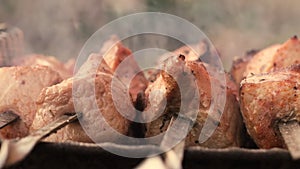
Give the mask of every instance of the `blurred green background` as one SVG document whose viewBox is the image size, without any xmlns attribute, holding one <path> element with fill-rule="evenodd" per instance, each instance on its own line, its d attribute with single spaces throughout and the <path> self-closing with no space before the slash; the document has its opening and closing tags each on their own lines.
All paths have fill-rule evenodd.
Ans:
<svg viewBox="0 0 300 169">
<path fill-rule="evenodd" d="M 90 0 L 86 1 L 82 0 L 0 0 L 0 22 L 6 22 L 12 25 L 17 26 L 23 30 L 25 35 L 27 52 L 32 52 L 53 55 L 65 60 L 71 57 L 76 57 L 84 43 L 94 32 L 107 23 L 119 17 L 136 12 L 153 11 L 163 12 L 177 15 L 186 19 L 193 23 L 201 29 L 208 36 L 220 53 L 226 69 L 229 69 L 233 57 L 243 55 L 247 50 L 254 49 L 260 49 L 274 43 L 282 43 L 290 37 L 294 35 L 299 35 L 300 21 L 300 1 L 292 0 L 266 0 L 262 1 L 256 0 L 249 1 L 243 0 L 161 0 Z"/>
</svg>

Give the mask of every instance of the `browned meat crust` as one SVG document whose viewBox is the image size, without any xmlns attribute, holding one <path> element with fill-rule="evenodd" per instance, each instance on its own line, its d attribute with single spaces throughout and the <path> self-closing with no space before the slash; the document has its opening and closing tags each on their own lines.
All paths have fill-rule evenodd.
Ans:
<svg viewBox="0 0 300 169">
<path fill-rule="evenodd" d="M 246 69 L 243 75 L 243 77 L 245 77 L 252 74 L 258 74 L 267 72 L 271 70 L 273 66 L 274 55 L 281 46 L 282 45 L 275 44 L 277 45 L 273 45 L 267 48 L 262 50 L 255 55 L 253 57 L 249 62 L 246 67 Z"/>
<path fill-rule="evenodd" d="M 76 111 L 81 111 L 86 119 L 90 120 L 89 127 L 95 127 L 94 138 L 100 136 L 107 140 L 113 140 L 110 132 L 104 133 L 97 133 L 99 126 L 105 128 L 104 122 L 98 113 L 92 105 L 94 100 L 91 99 L 93 94 L 93 77 L 95 77 L 95 89 L 97 106 L 108 124 L 117 131 L 122 134 L 127 134 L 130 122 L 117 111 L 113 101 L 111 92 L 114 90 L 119 94 L 126 94 L 125 86 L 120 82 L 118 82 L 113 90 L 111 86 L 112 77 L 112 71 L 104 61 L 98 66 L 96 74 L 92 72 L 100 58 L 100 55 L 92 54 L 83 66 L 78 70 L 79 75 L 64 81 L 54 86 L 48 87 L 43 90 L 38 101 L 39 109 L 35 117 L 31 130 L 36 130 L 57 118 L 58 117 L 63 114 L 75 111 L 74 105 L 74 101 L 72 97 L 72 87 L 75 82 L 77 85 L 77 92 L 74 97 L 78 99 Z M 84 132 L 79 123 L 73 123 L 60 130 L 46 139 L 48 141 L 53 141 L 57 142 L 70 140 L 84 142 L 91 142 L 91 140 Z M 132 103 L 122 100 L 125 106 L 127 106 Z M 130 116 L 135 116 L 135 112 L 131 112 Z M 109 131 L 108 128 L 105 129 Z"/>
<path fill-rule="evenodd" d="M 247 65 L 251 59 L 252 59 L 254 55 L 258 53 L 258 51 L 254 50 L 250 50 L 252 51 L 247 52 L 245 56 L 242 57 L 238 57 L 233 60 L 232 66 L 230 72 L 235 83 L 239 85 L 242 80 L 244 77 L 244 73 L 246 69 Z"/>
<path fill-rule="evenodd" d="M 274 59 L 273 65 L 275 70 L 290 66 L 295 64 L 299 64 L 300 62 L 300 42 L 296 35 L 287 41 L 279 48 L 275 54 Z"/>
<path fill-rule="evenodd" d="M 58 73 L 45 66 L 36 66 L 30 67 L 24 66 L 26 67 L 6 67 L 0 68 L 0 79 L 2 83 L 0 85 L 0 113 L 7 111 L 12 111 L 20 116 L 20 120 L 19 120 L 0 130 L 1 138 L 13 138 L 26 136 L 28 134 L 29 128 L 32 123 L 34 117 L 37 110 L 37 106 L 35 102 L 37 100 L 41 90 L 45 87 L 51 86 L 58 83 L 62 80 Z"/>
<path fill-rule="evenodd" d="M 285 145 L 278 130 L 276 123 L 282 120 L 294 119 L 300 121 L 300 98 L 300 93 L 299 89 L 300 79 L 300 66 L 296 65 L 285 69 L 259 75 L 249 76 L 241 82 L 240 96 L 241 102 L 241 109 L 248 132 L 260 148 L 285 147 Z"/>
<path fill-rule="evenodd" d="M 253 57 L 249 62 L 246 67 L 243 77 L 254 74 L 259 74 L 269 72 L 273 70 L 284 68 L 295 64 L 299 64 L 300 62 L 300 43 L 299 39 L 295 36 L 285 42 L 284 44 L 280 45 L 279 44 L 273 45 L 259 52 L 255 55 Z"/>
<path fill-rule="evenodd" d="M 218 80 L 210 77 L 203 63 L 199 62 L 189 61 L 186 62 L 180 58 L 174 57 L 165 64 L 165 68 L 172 72 L 174 72 L 173 77 L 180 79 L 180 77 L 185 75 L 187 71 L 191 71 L 196 78 L 196 83 L 198 87 L 200 98 L 200 106 L 196 122 L 186 139 L 186 146 L 193 146 L 197 145 L 214 148 L 223 148 L 233 146 L 240 146 L 242 142 L 242 129 L 243 125 L 241 116 L 239 112 L 239 106 L 234 93 L 236 93 L 236 89 L 229 87 L 226 94 L 227 101 L 226 102 L 223 114 L 216 130 L 210 138 L 205 142 L 201 144 L 198 141 L 199 134 L 204 124 L 205 120 L 215 123 L 217 122 L 213 115 L 208 117 L 208 111 L 212 100 L 211 87 L 212 83 L 218 87 L 223 88 Z M 155 120 L 147 124 L 146 137 L 154 136 L 162 132 L 166 131 L 171 118 L 174 115 L 178 112 L 180 105 L 180 98 L 181 96 L 175 80 L 171 76 L 166 73 L 162 72 L 155 82 L 148 87 L 146 91 L 146 96 L 148 97 L 146 110 L 148 110 L 147 114 L 145 114 L 146 118 L 158 116 L 156 112 L 159 108 L 153 109 L 154 104 L 160 105 L 163 97 L 167 97 L 167 105 L 162 115 Z M 157 91 L 158 90 L 164 94 L 159 97 L 149 97 L 153 91 Z M 182 84 L 187 86 L 193 84 L 187 81 Z M 232 81 L 229 86 L 235 85 Z M 188 93 L 190 91 L 184 91 L 184 94 Z M 216 104 L 217 107 L 221 105 Z M 219 113 L 218 111 L 213 113 Z"/>
<path fill-rule="evenodd" d="M 71 77 L 73 74 L 73 68 L 68 68 L 61 62 L 54 57 L 52 56 L 47 56 L 36 54 L 33 54 L 29 55 L 17 58 L 13 60 L 13 64 L 17 66 L 23 66 L 40 65 L 47 66 L 53 70 L 58 72 L 63 79 L 65 79 Z"/>
</svg>

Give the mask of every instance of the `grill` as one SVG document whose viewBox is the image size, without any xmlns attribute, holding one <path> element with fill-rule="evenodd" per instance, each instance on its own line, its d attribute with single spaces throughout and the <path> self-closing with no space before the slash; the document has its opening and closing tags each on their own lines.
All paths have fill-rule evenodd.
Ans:
<svg viewBox="0 0 300 169">
<path fill-rule="evenodd" d="M 9 168 L 15 169 L 24 168 L 38 169 L 43 168 L 47 169 L 58 168 L 66 169 L 76 168 L 80 169 L 91 168 L 116 169 L 130 169 L 135 167 L 144 159 L 136 158 L 128 158 L 115 155 L 108 152 L 95 144 L 75 143 L 52 143 L 40 142 L 35 148 L 29 156 L 24 161 L 17 165 Z M 296 161 L 292 160 L 287 150 L 279 149 L 275 148 L 270 150 L 238 148 L 222 149 L 211 149 L 196 147 L 192 147 L 185 150 L 183 164 L 183 168 L 196 169 L 241 169 L 254 169 L 252 168 L 263 169 L 269 168 L 276 169 L 288 169 L 297 168 L 300 164 L 300 160 Z M 151 151 L 155 147 L 147 147 L 122 146 L 111 144 L 105 144 L 104 146 L 108 146 L 118 148 L 125 151 Z"/>
</svg>

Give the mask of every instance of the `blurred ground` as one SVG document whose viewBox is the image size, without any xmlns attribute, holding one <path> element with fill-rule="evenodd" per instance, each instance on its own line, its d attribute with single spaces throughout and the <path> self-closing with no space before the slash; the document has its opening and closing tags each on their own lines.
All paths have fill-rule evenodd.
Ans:
<svg viewBox="0 0 300 169">
<path fill-rule="evenodd" d="M 233 0 L 196 0 L 130 0 L 117 0 L 113 1 L 109 0 L 91 0 L 87 1 L 79 0 L 0 0 L 0 22 L 6 22 L 19 27 L 24 31 L 27 44 L 27 52 L 33 52 L 56 56 L 64 60 L 71 57 L 77 57 L 78 54 L 85 41 L 99 28 L 110 21 L 124 15 L 137 12 L 150 11 L 156 11 L 170 13 L 187 19 L 201 29 L 212 41 L 221 54 L 225 68 L 229 69 L 233 56 L 242 55 L 246 50 L 263 48 L 274 43 L 282 43 L 288 38 L 294 35 L 299 35 L 300 22 L 298 22 L 300 17 L 300 1 L 290 0 L 281 1 L 279 0 L 266 0 L 262 1 L 256 0 L 249 1 Z"/>
</svg>

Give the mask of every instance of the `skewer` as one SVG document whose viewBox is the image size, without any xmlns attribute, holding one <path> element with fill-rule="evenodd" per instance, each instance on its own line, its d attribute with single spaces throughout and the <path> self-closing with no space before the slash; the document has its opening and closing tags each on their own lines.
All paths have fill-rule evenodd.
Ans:
<svg viewBox="0 0 300 169">
<path fill-rule="evenodd" d="M 1 129 L 10 124 L 20 118 L 19 117 L 19 116 L 11 111 L 5 111 L 7 112 L 0 113 L 0 129 Z"/>
<path fill-rule="evenodd" d="M 163 154 L 161 155 L 165 158 L 160 157 L 162 156 L 157 156 L 148 158 L 141 163 L 136 169 L 146 169 L 150 168 L 167 169 L 182 169 L 182 162 L 184 154 L 185 142 L 185 137 L 193 123 L 190 122 L 193 122 L 189 118 L 182 116 L 179 115 L 176 120 L 175 119 L 174 115 L 172 118 L 169 125 L 165 135 L 163 138 L 161 145 L 162 150 L 169 148 L 172 145 L 176 144 L 176 146 L 171 149 Z"/>
<path fill-rule="evenodd" d="M 53 122 L 27 136 L 20 139 L 8 140 L 3 140 L 2 143 L 0 153 L 0 168 L 4 167 L 5 166 L 9 166 L 19 162 L 25 158 L 31 151 L 38 142 L 39 141 L 44 138 L 55 132 L 61 128 L 74 121 L 78 119 L 78 115 L 76 114 L 72 114 L 74 115 L 64 115 L 59 118 Z"/>
<path fill-rule="evenodd" d="M 283 138 L 290 153 L 293 159 L 296 160 L 300 159 L 300 126 L 298 122 L 296 121 L 291 121 L 287 122 L 283 122 L 279 123 L 279 130 Z"/>
</svg>

